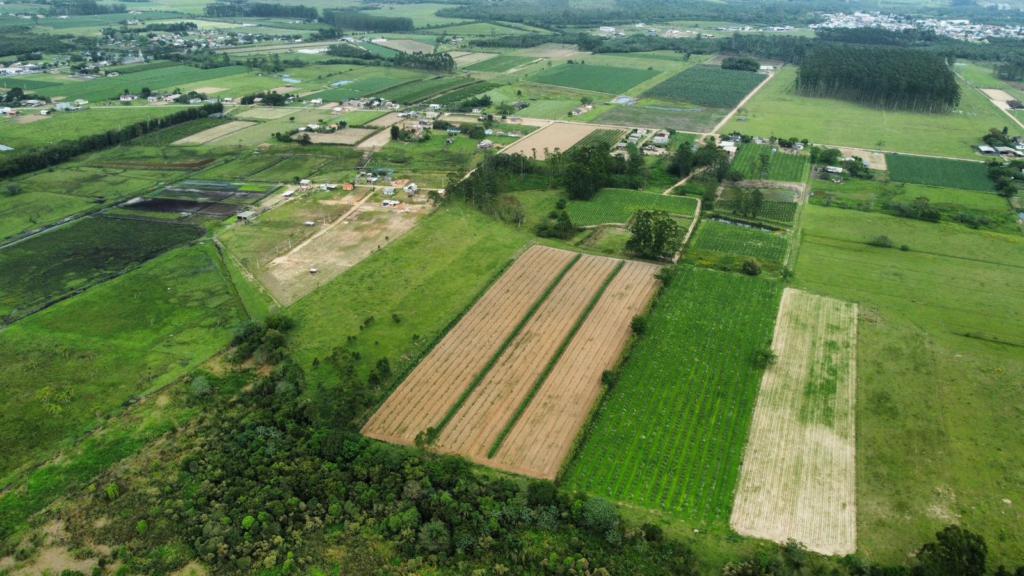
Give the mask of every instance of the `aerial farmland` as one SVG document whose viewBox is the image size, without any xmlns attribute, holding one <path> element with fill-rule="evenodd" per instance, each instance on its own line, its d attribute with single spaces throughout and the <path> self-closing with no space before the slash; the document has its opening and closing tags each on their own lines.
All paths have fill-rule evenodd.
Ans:
<svg viewBox="0 0 1024 576">
<path fill-rule="evenodd" d="M 1024 187 L 1024 12 L 1011 5 L 897 3 L 883 12 L 861 0 L 829 7 L 796 3 L 577 1 L 568 8 L 547 3 L 150 0 L 129 3 L 41 0 L 0 5 L 0 472 L 0 575 L 497 574 L 691 576 L 1021 576 L 1024 572 L 1024 442 L 1019 424 L 1024 414 Z"/>
</svg>

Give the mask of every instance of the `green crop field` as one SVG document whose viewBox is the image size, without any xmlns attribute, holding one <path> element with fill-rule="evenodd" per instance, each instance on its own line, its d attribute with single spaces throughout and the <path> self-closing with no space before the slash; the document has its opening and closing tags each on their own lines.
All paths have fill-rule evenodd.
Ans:
<svg viewBox="0 0 1024 576">
<path fill-rule="evenodd" d="M 573 223 L 577 226 L 591 226 L 603 224 L 626 224 L 637 210 L 663 210 L 676 216 L 692 218 L 696 207 L 696 199 L 680 196 L 666 196 L 659 194 L 626 189 L 609 189 L 603 189 L 592 199 L 588 201 L 571 201 L 566 209 Z"/>
<path fill-rule="evenodd" d="M 476 72 L 504 72 L 510 69 L 533 61 L 535 58 L 507 54 L 503 54 L 469 66 L 464 69 Z"/>
<path fill-rule="evenodd" d="M 216 261 L 214 247 L 207 245 L 174 250 L 125 275 L 14 324 L 0 332 L 0 381 L 4 382 L 5 410 L 0 411 L 0 431 L 7 444 L 0 454 L 0 479 L 23 465 L 48 460 L 57 448 L 70 446 L 76 438 L 101 424 L 105 415 L 139 393 L 168 384 L 199 365 L 226 345 L 244 317 Z M 16 491 L 29 498 L 46 484 Z M 0 517 L 0 526 L 6 528 L 7 517 Z"/>
<path fill-rule="evenodd" d="M 546 69 L 530 77 L 531 81 L 535 82 L 591 91 L 613 94 L 620 94 L 641 83 L 657 75 L 657 71 L 638 68 L 621 68 L 601 65 L 579 64 L 565 64 Z"/>
<path fill-rule="evenodd" d="M 430 102 L 436 103 L 444 105 L 456 104 L 471 97 L 477 96 L 489 91 L 499 85 L 493 83 L 480 81 L 462 87 L 430 99 Z"/>
<path fill-rule="evenodd" d="M 756 180 L 770 180 L 790 182 L 803 182 L 809 174 L 809 157 L 802 154 L 792 154 L 774 150 L 772 146 L 754 144 L 742 144 L 731 166 L 742 173 L 745 179 Z M 761 155 L 767 155 L 768 160 L 766 169 L 762 170 Z"/>
<path fill-rule="evenodd" d="M 901 562 L 949 522 L 952 513 L 960 525 L 985 536 L 991 564 L 1012 564 L 1024 556 L 1024 536 L 1019 532 L 1024 512 L 1005 503 L 1024 501 L 1024 483 L 1017 463 L 1024 458 L 1024 445 L 1019 440 L 1019 429 L 1005 424 L 1020 420 L 1021 388 L 1007 383 L 1024 382 L 1024 308 L 1024 287 L 1019 280 L 1024 262 L 1024 237 L 972 230 L 957 225 L 920 222 L 881 214 L 809 205 L 803 213 L 803 236 L 794 273 L 798 287 L 860 304 L 862 319 L 858 336 L 857 445 L 858 549 L 878 562 Z M 883 234 L 908 251 L 870 246 L 865 242 Z"/>
<path fill-rule="evenodd" d="M 886 159 L 890 178 L 895 181 L 948 187 L 990 192 L 994 191 L 993 182 L 987 177 L 987 166 L 980 162 L 971 162 L 934 158 L 893 154 L 887 154 Z"/>
<path fill-rule="evenodd" d="M 722 108 L 733 108 L 766 77 L 753 72 L 729 70 L 708 66 L 696 66 L 686 70 L 651 88 L 644 93 L 645 97 L 662 99 L 671 101 L 686 102 L 703 106 Z"/>
<path fill-rule="evenodd" d="M 957 110 L 947 114 L 937 114 L 882 110 L 835 99 L 807 97 L 795 93 L 796 68 L 784 67 L 774 76 L 723 129 L 723 134 L 735 131 L 750 135 L 806 138 L 819 145 L 848 146 L 889 151 L 966 158 L 978 158 L 972 147 L 980 143 L 980 137 L 994 127 L 1000 128 L 1008 124 L 1009 119 L 978 92 L 965 84 L 961 84 L 961 101 Z M 1023 133 L 1010 123 L 1011 136 Z"/>
<path fill-rule="evenodd" d="M 621 369 L 618 383 L 609 391 L 564 479 L 569 488 L 678 515 L 697 522 L 717 524 L 727 522 L 762 371 L 755 363 L 755 354 L 769 345 L 781 291 L 780 285 L 760 279 L 682 265 L 650 311 L 646 335 L 639 340 Z"/>
<path fill-rule="evenodd" d="M 13 319 L 20 317 L 47 303 L 71 293 L 88 287 L 95 282 L 117 275 L 134 265 L 145 261 L 170 248 L 197 238 L 203 234 L 203 230 L 196 227 L 135 220 L 92 217 L 13 245 L 0 250 L 0 315 Z"/>
<path fill-rule="evenodd" d="M 645 99 L 633 106 L 617 105 L 611 106 L 591 120 L 605 124 L 646 127 L 658 129 L 672 129 L 690 132 L 706 132 L 713 128 L 724 116 L 726 111 L 722 109 L 703 107 L 683 107 L 678 103 L 671 103 Z"/>
<path fill-rule="evenodd" d="M 423 101 L 447 91 L 456 90 L 468 85 L 478 83 L 474 79 L 467 76 L 442 76 L 402 85 L 383 91 L 378 96 L 404 104 L 409 104 Z"/>
<path fill-rule="evenodd" d="M 693 244 L 692 252 L 711 252 L 728 255 L 755 258 L 762 262 L 782 264 L 787 253 L 787 242 L 784 236 L 757 229 L 711 220 L 706 220 L 701 223 Z"/>
<path fill-rule="evenodd" d="M 180 65 L 145 70 L 111 78 L 107 77 L 84 81 L 69 81 L 59 86 L 49 87 L 38 90 L 39 94 L 51 97 L 63 96 L 68 100 L 83 99 L 91 101 L 102 101 L 116 98 L 126 90 L 137 94 L 145 87 L 158 91 L 197 82 L 205 82 L 228 76 L 238 75 L 247 72 L 247 68 L 240 66 L 231 66 L 207 69 L 202 69 L 189 66 Z"/>
<path fill-rule="evenodd" d="M 592 132 L 572 146 L 575 147 L 583 147 L 600 143 L 612 146 L 625 136 L 626 130 L 599 129 Z"/>
</svg>

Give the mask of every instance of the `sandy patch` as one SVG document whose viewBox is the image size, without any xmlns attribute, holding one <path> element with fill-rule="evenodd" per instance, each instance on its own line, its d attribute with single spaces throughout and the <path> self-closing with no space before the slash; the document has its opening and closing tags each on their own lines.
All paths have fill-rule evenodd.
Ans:
<svg viewBox="0 0 1024 576">
<path fill-rule="evenodd" d="M 778 360 L 765 370 L 743 461 L 730 524 L 740 534 L 783 542 L 793 539 L 822 554 L 846 555 L 856 551 L 855 417 L 857 305 L 788 288 L 784 292 L 777 319 L 772 346 Z"/>
<path fill-rule="evenodd" d="M 16 576 L 34 576 L 42 574 L 59 574 L 65 571 L 77 571 L 88 575 L 99 562 L 95 559 L 84 559 L 80 560 L 73 557 L 69 549 L 62 546 L 48 546 L 41 549 L 36 557 L 26 566 L 12 573 Z"/>
<path fill-rule="evenodd" d="M 206 576 L 210 573 L 207 568 L 197 562 L 193 561 L 171 574 L 171 576 Z"/>
<path fill-rule="evenodd" d="M 383 129 L 372 136 L 364 140 L 357 145 L 356 146 L 357 149 L 366 150 L 376 150 L 382 148 L 391 141 L 390 129 Z"/>
<path fill-rule="evenodd" d="M 283 86 L 281 87 L 275 88 L 270 92 L 276 92 L 277 94 L 286 95 L 297 91 L 299 88 L 295 86 Z"/>
<path fill-rule="evenodd" d="M 345 128 L 332 133 L 309 133 L 310 141 L 316 144 L 325 144 L 354 145 L 376 133 L 374 129 L 358 128 Z M 302 133 L 296 136 L 300 136 L 304 133 Z"/>
<path fill-rule="evenodd" d="M 874 170 L 887 171 L 887 164 L 885 154 L 881 152 L 857 148 L 841 147 L 839 149 L 844 157 L 860 157 L 869 168 Z"/>
<path fill-rule="evenodd" d="M 187 145 L 202 145 L 224 137 L 254 125 L 254 122 L 240 121 L 234 121 L 208 129 L 181 139 L 172 144 L 182 146 Z"/>
<path fill-rule="evenodd" d="M 1009 101 L 1016 100 L 1014 97 L 1003 90 L 999 89 L 981 89 L 981 90 L 995 106 L 1005 111 L 1010 111 Z"/>
<path fill-rule="evenodd" d="M 521 154 L 539 160 L 545 160 L 547 156 L 558 151 L 565 152 L 596 129 L 595 126 L 579 123 L 555 122 L 530 134 L 505 148 L 503 152 L 507 154 Z"/>
<path fill-rule="evenodd" d="M 22 125 L 35 123 L 41 121 L 46 120 L 52 117 L 54 113 L 49 114 L 51 115 L 43 116 L 37 112 L 29 115 L 19 115 L 13 119 L 16 124 Z"/>
</svg>

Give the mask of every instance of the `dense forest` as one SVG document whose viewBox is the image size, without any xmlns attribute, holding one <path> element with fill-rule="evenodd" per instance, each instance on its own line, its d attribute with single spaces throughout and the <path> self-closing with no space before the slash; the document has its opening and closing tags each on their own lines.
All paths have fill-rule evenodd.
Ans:
<svg viewBox="0 0 1024 576">
<path fill-rule="evenodd" d="M 0 36 L 3 40 L 0 44 L 0 57 L 7 56 L 27 54 L 43 51 L 67 51 L 78 47 L 79 49 L 92 47 L 95 42 L 89 39 L 66 36 L 57 36 L 41 33 L 32 32 L 29 27 L 13 26 L 9 27 L 0 27 Z"/>
<path fill-rule="evenodd" d="M 859 47 L 831 44 L 823 44 L 816 47 L 804 57 L 798 73 L 797 90 L 805 95 L 841 98 L 884 108 L 934 112 L 949 111 L 959 103 L 960 96 L 959 87 L 950 68 L 940 56 L 925 51 L 884 47 Z"/>
<path fill-rule="evenodd" d="M 118 13 L 125 13 L 127 10 L 124 4 L 100 4 L 93 0 L 52 0 L 49 12 L 52 15 L 92 15 Z"/>
<path fill-rule="evenodd" d="M 324 12 L 324 21 L 338 29 L 344 31 L 398 32 L 414 30 L 413 19 L 405 17 L 392 17 L 376 15 L 349 9 L 341 10 L 328 10 Z"/>
</svg>

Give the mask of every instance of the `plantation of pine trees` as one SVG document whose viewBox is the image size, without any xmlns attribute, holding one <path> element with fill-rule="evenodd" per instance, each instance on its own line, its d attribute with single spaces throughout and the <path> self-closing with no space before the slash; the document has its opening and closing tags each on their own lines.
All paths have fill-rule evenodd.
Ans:
<svg viewBox="0 0 1024 576">
<path fill-rule="evenodd" d="M 803 95 L 840 98 L 878 107 L 928 112 L 947 112 L 959 104 L 960 90 L 953 73 L 943 58 L 935 54 L 923 51 L 882 47 L 858 47 L 843 45 L 820 45 L 807 54 L 801 64 L 797 81 L 797 89 Z"/>
</svg>

